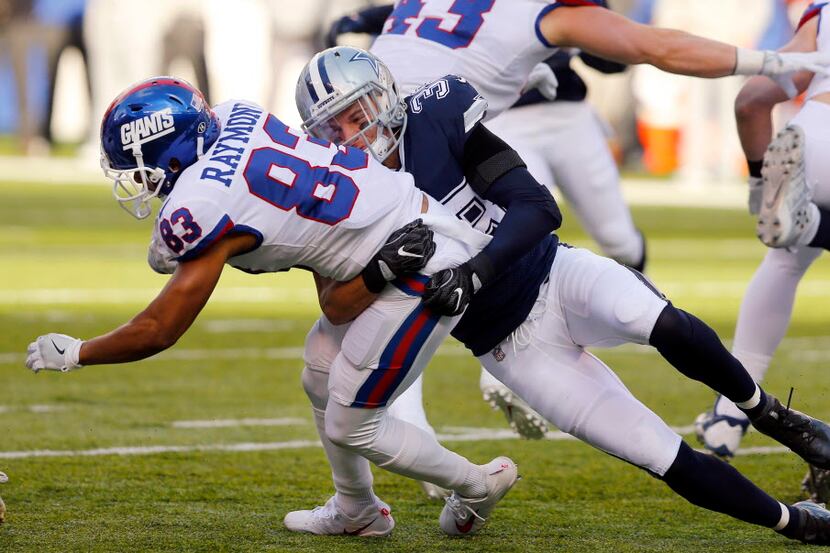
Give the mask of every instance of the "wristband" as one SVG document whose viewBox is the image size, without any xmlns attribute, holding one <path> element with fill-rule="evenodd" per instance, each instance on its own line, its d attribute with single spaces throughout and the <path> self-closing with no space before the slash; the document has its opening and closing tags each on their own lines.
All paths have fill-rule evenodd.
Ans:
<svg viewBox="0 0 830 553">
<path fill-rule="evenodd" d="M 766 51 L 753 50 L 742 48 L 736 48 L 736 61 L 735 68 L 732 73 L 734 75 L 757 75 L 762 73 L 766 56 Z"/>
</svg>

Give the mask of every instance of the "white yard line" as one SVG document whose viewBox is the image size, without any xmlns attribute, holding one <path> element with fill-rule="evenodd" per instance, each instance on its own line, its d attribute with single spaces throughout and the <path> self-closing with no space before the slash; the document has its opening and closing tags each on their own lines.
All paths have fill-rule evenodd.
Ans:
<svg viewBox="0 0 830 553">
<path fill-rule="evenodd" d="M 251 426 L 282 426 L 303 425 L 310 424 L 311 421 L 299 418 L 271 418 L 267 419 L 257 418 L 244 418 L 242 419 L 222 419 L 174 421 L 171 426 L 175 428 L 221 428 Z"/>
<path fill-rule="evenodd" d="M 22 289 L 0 290 L 0 305 L 48 305 L 71 304 L 116 304 L 149 302 L 158 295 L 159 288 L 37 288 L 33 289 L 23 288 Z M 288 303 L 317 303 L 316 295 L 311 288 L 283 288 L 268 286 L 247 286 L 243 287 L 219 287 L 211 297 L 212 303 L 252 303 L 275 302 Z"/>
<path fill-rule="evenodd" d="M 224 444 L 190 445 L 166 445 L 100 448 L 84 450 L 41 450 L 19 451 L 0 451 L 0 459 L 23 459 L 45 457 L 91 457 L 116 455 L 123 456 L 150 455 L 168 453 L 215 452 L 241 452 L 312 448 L 321 447 L 318 440 L 293 440 L 282 442 L 248 442 Z M 437 435 L 438 439 L 444 442 L 497 441 L 519 439 L 513 431 L 506 429 L 478 428 L 469 428 L 467 433 L 442 433 Z M 739 450 L 738 455 L 744 456 L 753 455 L 764 455 L 784 453 L 790 451 L 784 446 L 768 446 L 766 447 L 752 447 Z M 547 433 L 546 439 L 551 441 L 572 440 L 577 438 L 557 431 Z M 693 426 L 673 427 L 679 434 L 689 434 L 693 431 Z"/>
<path fill-rule="evenodd" d="M 0 405 L 0 413 L 7 413 L 15 411 L 27 411 L 40 414 L 51 413 L 65 410 L 66 406 L 39 404 L 33 404 L 29 405 L 22 405 L 16 406 L 4 405 Z"/>
<path fill-rule="evenodd" d="M 119 288 L 89 289 L 85 288 L 23 288 L 0 290 L 0 305 L 6 306 L 87 304 L 91 305 L 108 304 L 143 303 L 151 301 L 159 293 L 157 288 L 130 289 Z M 317 301 L 313 289 L 307 288 L 248 287 L 218 287 L 210 302 L 242 304 L 270 302 L 277 303 L 316 305 Z M 748 283 L 744 280 L 723 280 L 707 282 L 661 280 L 658 285 L 662 290 L 671 296 L 705 296 L 711 298 L 739 298 L 743 296 Z M 264 320 L 204 322 L 209 332 L 255 331 L 260 332 L 289 330 L 288 324 Z M 799 285 L 799 297 L 826 297 L 830 284 L 829 279 L 807 279 Z"/>
</svg>

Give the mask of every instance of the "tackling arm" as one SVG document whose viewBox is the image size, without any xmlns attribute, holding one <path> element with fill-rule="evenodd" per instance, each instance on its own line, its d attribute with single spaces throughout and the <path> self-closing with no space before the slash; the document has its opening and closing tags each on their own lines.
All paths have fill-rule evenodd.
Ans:
<svg viewBox="0 0 830 553">
<path fill-rule="evenodd" d="M 47 369 L 66 370 L 84 365 L 122 363 L 143 359 L 171 347 L 187 330 L 206 303 L 215 288 L 227 259 L 255 247 L 256 238 L 246 234 L 235 234 L 222 239 L 197 258 L 179 264 L 174 274 L 153 302 L 129 322 L 106 334 L 84 342 L 60 335 L 47 335 L 39 337 L 29 348 L 28 367 L 34 370 Z M 77 359 L 66 359 L 64 352 L 77 347 Z"/>
<path fill-rule="evenodd" d="M 490 243 L 474 257 L 460 266 L 435 273 L 425 287 L 424 304 L 438 314 L 451 317 L 462 313 L 475 291 L 493 281 L 512 264 L 526 254 L 545 237 L 561 226 L 562 217 L 557 204 L 548 190 L 531 176 L 518 154 L 499 138 L 479 123 L 471 132 L 464 146 L 464 173 L 471 187 L 482 197 L 505 209 L 505 214 L 498 226 Z"/>
<path fill-rule="evenodd" d="M 322 311 L 328 320 L 335 325 L 345 324 L 353 320 L 377 298 L 378 294 L 372 293 L 367 288 L 361 275 L 347 282 L 340 282 L 314 273 L 314 277 L 318 295 L 318 300 Z"/>
</svg>

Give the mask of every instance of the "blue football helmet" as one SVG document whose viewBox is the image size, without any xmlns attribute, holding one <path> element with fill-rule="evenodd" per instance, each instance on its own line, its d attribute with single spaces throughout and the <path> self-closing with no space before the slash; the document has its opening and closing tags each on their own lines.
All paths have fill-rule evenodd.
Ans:
<svg viewBox="0 0 830 553">
<path fill-rule="evenodd" d="M 314 137 L 325 139 L 339 145 L 352 145 L 360 139 L 365 145 L 363 149 L 381 163 L 398 148 L 404 134 L 407 122 L 406 106 L 390 71 L 382 61 L 370 52 L 353 47 L 339 46 L 317 53 L 304 68 L 297 83 L 295 101 L 303 121 L 303 129 Z M 364 124 L 355 136 L 345 137 L 339 117 L 354 106 L 358 106 Z"/>
<path fill-rule="evenodd" d="M 180 173 L 197 161 L 218 137 L 221 128 L 218 118 L 208 105 L 202 93 L 184 80 L 171 77 L 155 77 L 136 84 L 121 93 L 111 104 L 104 115 L 101 126 L 101 165 L 106 176 L 114 180 L 113 193 L 120 206 L 140 220 L 151 214 L 150 200 L 156 196 L 163 197 L 170 193 Z"/>
</svg>

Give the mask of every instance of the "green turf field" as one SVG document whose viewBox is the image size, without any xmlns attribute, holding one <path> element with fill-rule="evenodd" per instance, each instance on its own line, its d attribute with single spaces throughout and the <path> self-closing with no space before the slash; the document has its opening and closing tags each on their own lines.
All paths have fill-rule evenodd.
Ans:
<svg viewBox="0 0 830 553">
<path fill-rule="evenodd" d="M 32 374 L 23 366 L 26 346 L 37 335 L 54 331 L 87 338 L 123 322 L 153 297 L 166 279 L 151 272 L 145 261 L 150 222 L 136 222 L 117 207 L 106 188 L 3 184 L 0 193 L 0 467 L 11 479 L 0 491 L 9 508 L 7 524 L 0 526 L 0 552 L 131 551 L 701 551 L 785 551 L 800 547 L 774 533 L 691 507 L 646 473 L 574 441 L 529 442 L 497 438 L 506 426 L 479 398 L 477 365 L 455 342 L 446 345 L 427 370 L 425 393 L 429 418 L 441 434 L 462 436 L 466 441 L 447 439 L 448 445 L 479 463 L 505 453 L 519 462 L 522 478 L 478 536 L 463 540 L 445 538 L 436 524 L 441 505 L 426 501 L 415 483 L 377 469 L 376 492 L 392 505 L 398 528 L 389 539 L 323 538 L 288 533 L 280 524 L 285 512 L 322 503 L 331 493 L 328 470 L 299 381 L 301 347 L 305 332 L 317 315 L 308 273 L 250 276 L 228 269 L 213 299 L 189 333 L 169 352 L 134 365 L 85 368 L 70 374 Z M 656 208 L 635 209 L 635 218 L 650 240 L 650 275 L 673 301 L 711 323 L 726 338 L 731 337 L 741 294 L 765 249 L 753 237 L 751 219 L 741 211 Z M 804 281 L 789 338 L 783 343 L 766 386 L 783 398 L 795 385 L 794 407 L 830 419 L 830 377 L 824 368 L 830 352 L 829 266 L 819 261 Z M 612 366 L 636 395 L 674 426 L 687 426 L 714 396 L 701 385 L 684 379 L 651 351 L 636 346 L 596 352 Z M 798 500 L 803 464 L 791 453 L 739 457 L 735 466 L 784 501 Z M 271 423 L 202 428 L 187 421 L 270 419 Z M 571 218 L 561 236 L 576 245 L 591 245 Z M 746 446 L 774 445 L 756 434 L 747 437 Z M 112 447 L 138 455 L 99 455 Z M 153 455 L 137 449 L 152 446 L 163 448 Z M 64 452 L 38 458 L 32 451 Z"/>
</svg>

